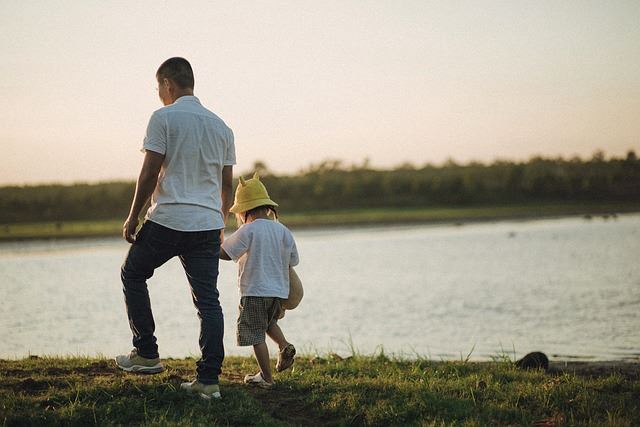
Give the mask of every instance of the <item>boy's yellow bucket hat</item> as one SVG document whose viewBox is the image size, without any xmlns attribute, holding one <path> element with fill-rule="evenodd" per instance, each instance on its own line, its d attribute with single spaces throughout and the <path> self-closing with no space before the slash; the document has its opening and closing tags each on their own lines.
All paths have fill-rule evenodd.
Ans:
<svg viewBox="0 0 640 427">
<path fill-rule="evenodd" d="M 230 210 L 233 213 L 241 213 L 246 212 L 254 208 L 265 205 L 273 206 L 277 206 L 279 205 L 270 199 L 265 186 L 261 182 L 256 171 L 252 179 L 244 180 L 241 176 L 239 179 L 239 183 L 236 189 L 234 203 Z"/>
</svg>

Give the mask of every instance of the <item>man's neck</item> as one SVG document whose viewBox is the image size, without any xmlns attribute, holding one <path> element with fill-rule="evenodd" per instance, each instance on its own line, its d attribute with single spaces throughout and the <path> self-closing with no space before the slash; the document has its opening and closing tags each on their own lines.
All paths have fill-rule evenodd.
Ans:
<svg viewBox="0 0 640 427">
<path fill-rule="evenodd" d="M 181 97 L 186 96 L 194 96 L 194 94 L 193 89 L 182 89 L 175 91 L 173 95 L 173 102 L 174 102 Z"/>
</svg>

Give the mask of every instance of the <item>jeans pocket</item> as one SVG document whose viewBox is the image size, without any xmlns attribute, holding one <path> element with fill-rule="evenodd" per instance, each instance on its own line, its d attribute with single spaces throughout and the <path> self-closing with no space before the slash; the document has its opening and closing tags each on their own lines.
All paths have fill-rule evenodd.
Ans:
<svg viewBox="0 0 640 427">
<path fill-rule="evenodd" d="M 137 232 L 135 236 L 136 243 L 140 243 L 144 242 L 145 237 L 148 233 L 149 227 L 150 229 L 149 221 L 145 221 L 142 225 Z"/>
</svg>

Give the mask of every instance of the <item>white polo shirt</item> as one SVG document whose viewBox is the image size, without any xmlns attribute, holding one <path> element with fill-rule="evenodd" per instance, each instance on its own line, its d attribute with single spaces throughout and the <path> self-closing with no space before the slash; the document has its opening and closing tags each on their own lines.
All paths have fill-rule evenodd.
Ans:
<svg viewBox="0 0 640 427">
<path fill-rule="evenodd" d="M 202 106 L 199 100 L 194 96 L 184 96 L 179 98 L 172 104 L 155 111 L 150 118 L 143 144 L 142 152 L 149 150 L 166 156 L 160 172 L 157 185 L 153 194 L 150 207 L 145 218 L 177 231 L 200 231 L 220 229 L 224 228 L 221 197 L 222 169 L 224 165 L 232 165 L 236 163 L 233 131 L 216 115 Z"/>
</svg>

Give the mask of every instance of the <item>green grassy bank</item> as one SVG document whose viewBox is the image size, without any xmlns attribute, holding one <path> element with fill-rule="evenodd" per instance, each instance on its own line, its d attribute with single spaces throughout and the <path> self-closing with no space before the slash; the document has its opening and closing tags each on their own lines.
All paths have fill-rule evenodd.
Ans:
<svg viewBox="0 0 640 427">
<path fill-rule="evenodd" d="M 514 219 L 530 219 L 567 216 L 605 216 L 609 218 L 616 214 L 632 212 L 640 212 L 640 204 L 625 203 L 621 204 L 589 204 L 568 203 L 564 204 L 539 204 L 475 207 L 417 208 L 408 209 L 390 208 L 345 210 L 306 212 L 282 212 L 281 221 L 292 228 L 367 225 L 435 223 L 458 223 Z M 0 224 L 0 241 L 45 238 L 71 238 L 113 236 L 120 236 L 123 220 L 110 220 Z M 234 229 L 234 219 L 230 217 L 230 228 Z"/>
<path fill-rule="evenodd" d="M 507 359 L 488 363 L 393 359 L 380 354 L 373 356 L 354 356 L 344 359 L 332 354 L 322 358 L 298 356 L 294 370 L 277 375 L 275 388 L 267 391 L 242 385 L 243 375 L 255 371 L 255 363 L 251 358 L 231 357 L 225 359 L 221 381 L 223 397 L 220 401 L 207 401 L 184 394 L 179 388 L 180 383 L 191 379 L 195 366 L 194 359 L 164 360 L 166 371 L 154 376 L 128 374 L 117 369 L 111 360 L 78 358 L 32 358 L 21 360 L 0 360 L 0 425 L 274 425 L 359 425 L 486 426 L 577 425 L 640 426 L 640 370 L 638 364 L 553 364 L 549 372 L 517 370 Z"/>
</svg>

